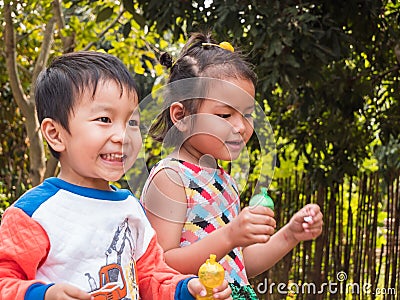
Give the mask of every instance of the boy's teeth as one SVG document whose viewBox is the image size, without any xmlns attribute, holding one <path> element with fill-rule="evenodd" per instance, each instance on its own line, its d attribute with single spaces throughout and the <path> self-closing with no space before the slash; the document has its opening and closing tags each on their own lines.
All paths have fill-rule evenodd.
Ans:
<svg viewBox="0 0 400 300">
<path fill-rule="evenodd" d="M 112 161 L 117 161 L 115 160 L 121 161 L 123 157 L 123 155 L 121 154 L 105 154 L 103 155 L 104 159 Z"/>
</svg>

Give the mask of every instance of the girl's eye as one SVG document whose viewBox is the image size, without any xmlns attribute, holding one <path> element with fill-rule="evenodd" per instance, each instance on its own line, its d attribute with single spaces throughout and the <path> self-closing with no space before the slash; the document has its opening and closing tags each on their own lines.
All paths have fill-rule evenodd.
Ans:
<svg viewBox="0 0 400 300">
<path fill-rule="evenodd" d="M 232 115 L 230 114 L 218 114 L 217 116 L 221 117 L 222 118 L 228 118 Z"/>
<path fill-rule="evenodd" d="M 134 126 L 139 126 L 139 122 L 136 120 L 129 120 L 128 123 L 129 126 L 136 127 Z"/>
<path fill-rule="evenodd" d="M 103 123 L 111 123 L 111 119 L 107 117 L 101 117 L 97 119 L 99 121 Z"/>
<path fill-rule="evenodd" d="M 251 114 L 244 114 L 244 117 L 248 119 L 254 118 L 253 117 L 253 113 L 249 113 Z"/>
</svg>

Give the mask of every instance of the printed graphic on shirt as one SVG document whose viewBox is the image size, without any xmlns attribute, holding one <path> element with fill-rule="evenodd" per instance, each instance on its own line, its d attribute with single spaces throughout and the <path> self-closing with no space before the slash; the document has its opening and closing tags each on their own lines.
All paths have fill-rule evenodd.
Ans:
<svg viewBox="0 0 400 300">
<path fill-rule="evenodd" d="M 139 300 L 139 294 L 137 274 L 136 264 L 134 259 L 135 241 L 132 236 L 132 232 L 129 226 L 128 219 L 125 219 L 118 227 L 115 232 L 110 245 L 105 252 L 105 265 L 100 267 L 98 274 L 94 275 L 88 273 L 84 274 L 88 277 L 88 284 L 90 288 L 89 292 L 93 296 L 95 300 Z M 128 252 L 129 256 L 129 263 L 125 262 L 124 259 L 127 255 Z"/>
</svg>

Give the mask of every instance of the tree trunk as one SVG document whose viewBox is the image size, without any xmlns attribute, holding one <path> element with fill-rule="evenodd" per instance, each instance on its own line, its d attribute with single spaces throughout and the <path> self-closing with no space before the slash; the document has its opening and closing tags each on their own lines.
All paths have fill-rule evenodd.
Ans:
<svg viewBox="0 0 400 300">
<path fill-rule="evenodd" d="M 5 32 L 4 31 L 5 41 L 5 49 L 7 70 L 14 99 L 26 120 L 25 125 L 27 133 L 27 141 L 29 150 L 30 166 L 30 174 L 31 184 L 34 186 L 43 181 L 46 169 L 45 154 L 42 135 L 40 129 L 40 125 L 37 118 L 34 96 L 34 86 L 37 76 L 44 67 L 48 59 L 52 43 L 52 38 L 56 20 L 52 18 L 47 25 L 44 34 L 43 42 L 40 54 L 36 62 L 32 76 L 32 86 L 30 95 L 26 95 L 24 91 L 18 74 L 15 32 L 12 17 L 12 7 L 10 1 L 5 1 L 4 6 Z"/>
</svg>

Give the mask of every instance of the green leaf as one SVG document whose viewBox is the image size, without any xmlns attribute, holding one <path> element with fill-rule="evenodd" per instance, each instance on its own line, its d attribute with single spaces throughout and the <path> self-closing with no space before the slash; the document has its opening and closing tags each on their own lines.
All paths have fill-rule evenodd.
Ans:
<svg viewBox="0 0 400 300">
<path fill-rule="evenodd" d="M 141 27 L 142 28 L 146 25 L 146 21 L 143 16 L 139 14 L 134 11 L 132 12 L 131 13 L 134 19 Z"/>
<path fill-rule="evenodd" d="M 111 17 L 112 13 L 113 13 L 113 9 L 109 7 L 105 7 L 107 8 L 102 9 L 98 14 L 96 18 L 96 23 L 104 21 Z"/>
<path fill-rule="evenodd" d="M 123 32 L 122 30 L 124 38 L 128 38 L 131 31 L 132 27 L 130 22 L 127 22 L 127 23 L 123 25 Z"/>
<path fill-rule="evenodd" d="M 132 14 L 136 13 L 135 12 L 134 4 L 132 0 L 123 0 L 122 3 L 123 1 L 123 6 L 126 10 Z"/>
</svg>

